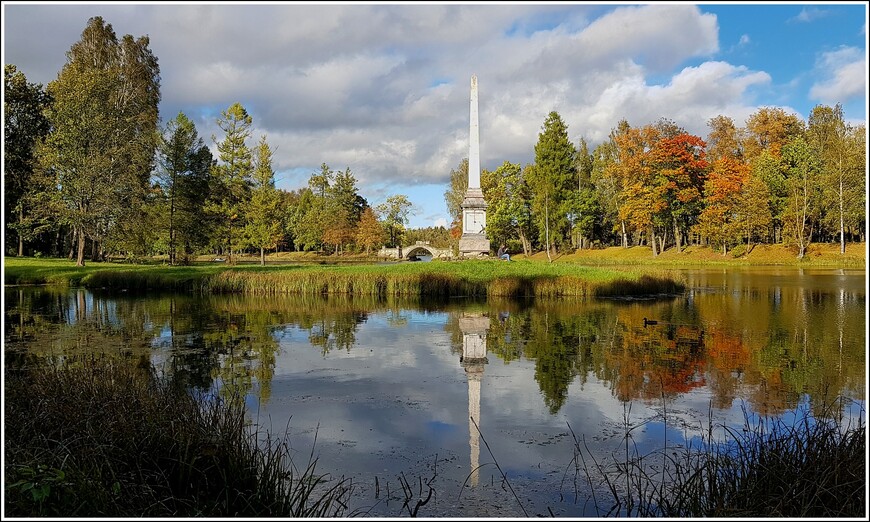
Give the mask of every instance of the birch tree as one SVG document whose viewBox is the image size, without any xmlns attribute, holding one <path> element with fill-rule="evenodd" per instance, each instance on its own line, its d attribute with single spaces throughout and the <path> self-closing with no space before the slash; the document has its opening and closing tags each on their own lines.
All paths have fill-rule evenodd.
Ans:
<svg viewBox="0 0 870 522">
<path fill-rule="evenodd" d="M 83 266 L 86 237 L 95 242 L 102 240 L 121 219 L 138 220 L 137 209 L 144 199 L 152 170 L 157 137 L 158 105 L 160 100 L 158 63 L 150 50 L 148 36 L 134 39 L 129 34 L 118 40 L 111 25 L 105 23 L 100 16 L 89 20 L 80 40 L 67 52 L 67 63 L 47 89 L 55 101 L 45 113 L 52 129 L 38 153 L 40 164 L 53 179 L 57 204 L 52 210 L 75 229 L 77 245 L 76 265 Z"/>
</svg>

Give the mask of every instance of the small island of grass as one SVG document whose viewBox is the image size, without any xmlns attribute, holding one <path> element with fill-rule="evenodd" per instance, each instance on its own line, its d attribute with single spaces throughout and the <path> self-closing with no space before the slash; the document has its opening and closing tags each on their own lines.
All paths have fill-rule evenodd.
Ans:
<svg viewBox="0 0 870 522">
<path fill-rule="evenodd" d="M 187 291 L 207 293 L 235 293 L 255 295 L 288 294 L 334 294 L 376 296 L 400 295 L 450 297 L 462 296 L 535 297 L 596 297 L 641 296 L 681 293 L 686 287 L 677 275 L 661 268 L 639 267 L 626 268 L 608 267 L 592 267 L 562 263 L 546 263 L 530 260 L 507 262 L 492 260 L 471 260 L 451 262 L 336 265 L 298 264 L 270 265 L 210 265 L 176 266 L 111 263 L 91 263 L 83 267 L 76 267 L 67 260 L 6 258 L 4 270 L 4 284 L 48 284 L 131 291 L 152 290 Z"/>
</svg>

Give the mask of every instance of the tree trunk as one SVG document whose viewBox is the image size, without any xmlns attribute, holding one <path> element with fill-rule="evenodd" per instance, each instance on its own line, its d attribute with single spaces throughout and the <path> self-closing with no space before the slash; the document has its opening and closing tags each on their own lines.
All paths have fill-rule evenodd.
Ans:
<svg viewBox="0 0 870 522">
<path fill-rule="evenodd" d="M 523 232 L 521 228 L 517 226 L 516 231 L 517 233 L 522 245 L 524 254 L 527 258 L 530 255 L 529 248 L 527 241 Z"/>
<path fill-rule="evenodd" d="M 75 251 L 77 243 L 78 237 L 78 231 L 73 227 L 70 237 L 70 249 L 68 255 L 68 260 L 73 260 L 75 256 Z"/>
<path fill-rule="evenodd" d="M 18 240 L 18 257 L 24 257 L 24 245 L 22 231 L 20 228 L 17 232 Z M 23 204 L 19 203 L 19 209 L 18 222 L 19 226 L 23 221 L 24 217 Z"/>
<path fill-rule="evenodd" d="M 627 237 L 625 221 L 621 219 L 621 225 L 622 247 L 624 248 L 628 248 L 628 239 Z"/>
<path fill-rule="evenodd" d="M 232 222 L 230 222 L 227 231 L 227 249 L 228 253 L 226 261 L 228 265 L 234 265 L 232 242 Z"/>
<path fill-rule="evenodd" d="M 552 263 L 552 259 L 550 249 L 549 230 L 548 207 L 548 198 L 545 198 L 545 236 L 546 244 L 545 246 L 547 253 L 548 262 Z"/>
<path fill-rule="evenodd" d="M 651 246 L 653 255 L 656 258 L 658 254 L 657 249 L 655 231 L 654 233 L 654 228 L 651 227 L 649 232 L 650 234 L 650 240 L 649 242 Z"/>
<path fill-rule="evenodd" d="M 841 168 L 841 173 L 839 183 L 839 206 L 840 228 L 840 253 L 843 254 L 845 253 L 845 242 L 844 219 L 844 203 L 842 171 L 842 165 Z"/>
<path fill-rule="evenodd" d="M 175 203 L 175 195 L 177 180 L 177 169 L 173 167 L 170 195 L 170 207 L 169 230 L 169 262 L 171 266 L 176 264 L 176 257 L 175 232 L 174 225 Z"/>
<path fill-rule="evenodd" d="M 681 236 L 680 232 L 676 218 L 674 218 L 674 229 L 676 248 L 677 253 L 681 252 Z"/>
<path fill-rule="evenodd" d="M 85 266 L 84 260 L 85 240 L 85 235 L 83 229 L 80 228 L 77 232 L 78 232 L 78 240 L 76 262 L 76 266 Z"/>
<path fill-rule="evenodd" d="M 265 266 L 265 251 L 263 247 L 261 245 L 260 250 L 260 262 L 261 266 Z"/>
</svg>

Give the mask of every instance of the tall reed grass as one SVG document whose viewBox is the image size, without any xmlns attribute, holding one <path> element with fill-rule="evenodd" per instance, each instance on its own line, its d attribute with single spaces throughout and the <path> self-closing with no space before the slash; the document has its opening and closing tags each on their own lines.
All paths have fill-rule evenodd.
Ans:
<svg viewBox="0 0 870 522">
<path fill-rule="evenodd" d="M 335 267 L 286 271 L 257 271 L 226 270 L 203 280 L 200 290 L 205 292 L 265 295 L 272 294 L 339 294 L 373 296 L 422 296 L 445 297 L 449 296 L 506 297 L 600 297 L 680 293 L 685 289 L 685 284 L 662 272 L 649 273 L 561 266 L 557 268 L 533 263 L 515 270 L 490 266 L 495 262 L 461 263 L 441 263 L 383 267 Z"/>
<path fill-rule="evenodd" d="M 316 471 L 316 459 L 311 458 L 303 469 L 291 461 L 288 441 L 272 439 L 246 423 L 243 401 L 224 401 L 210 395 L 196 396 L 154 375 L 149 365 L 103 359 L 90 359 L 60 368 L 6 370 L 5 395 L 5 514 L 14 517 L 155 517 L 232 516 L 333 517 L 343 515 L 352 487 L 347 479 L 333 479 Z"/>
<path fill-rule="evenodd" d="M 771 418 L 754 419 L 744 410 L 744 426 L 738 429 L 723 427 L 726 436 L 721 440 L 714 440 L 712 416 L 707 430 L 696 443 L 689 442 L 681 447 L 671 447 L 645 455 L 638 454 L 631 433 L 638 425 L 625 427 L 625 454 L 608 465 L 594 458 L 583 441 L 574 438 L 576 474 L 584 473 L 589 487 L 604 483 L 606 491 L 602 499 L 595 498 L 595 508 L 609 516 L 652 517 L 684 517 L 867 518 L 866 477 L 866 426 L 863 412 L 856 418 L 839 420 L 840 406 L 837 402 L 824 406 L 822 414 L 813 414 L 809 408 L 799 408 L 795 419 Z"/>
<path fill-rule="evenodd" d="M 286 294 L 319 295 L 325 294 L 385 297 L 391 296 L 476 297 L 601 297 L 680 293 L 686 286 L 672 272 L 660 269 L 635 269 L 597 268 L 568 264 L 552 264 L 533 261 L 503 262 L 492 260 L 472 260 L 457 262 L 408 263 L 384 265 L 321 266 L 248 266 L 242 267 L 208 266 L 184 267 L 111 265 L 91 266 L 73 270 L 55 260 L 15 262 L 5 275 L 5 284 L 54 283 L 61 281 L 94 289 L 134 291 L 159 290 L 210 293 L 236 293 L 254 295 L 273 295 Z"/>
</svg>

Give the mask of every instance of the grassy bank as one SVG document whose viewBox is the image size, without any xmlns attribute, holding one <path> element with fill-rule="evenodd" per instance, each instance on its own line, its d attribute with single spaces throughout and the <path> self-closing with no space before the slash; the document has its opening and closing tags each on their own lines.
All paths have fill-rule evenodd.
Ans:
<svg viewBox="0 0 870 522">
<path fill-rule="evenodd" d="M 195 396 L 154 376 L 149 365 L 134 365 L 128 361 L 86 361 L 73 367 L 5 371 L 5 514 L 14 517 L 187 517 L 202 516 L 341 517 L 351 486 L 343 479 L 332 479 L 316 472 L 315 460 L 300 470 L 291 460 L 289 444 L 265 437 L 266 443 L 258 445 L 258 433 L 246 424 L 244 403 L 219 401 L 210 396 Z"/>
<path fill-rule="evenodd" d="M 741 247 L 724 255 L 720 250 L 697 246 L 689 246 L 678 253 L 674 247 L 653 258 L 650 247 L 611 247 L 593 250 L 580 250 L 570 254 L 560 255 L 554 259 L 554 263 L 571 263 L 591 266 L 626 265 L 670 267 L 725 266 L 790 266 L 808 268 L 866 268 L 866 243 L 848 243 L 845 254 L 840 254 L 838 244 L 812 244 L 804 259 L 797 259 L 797 250 L 781 245 L 757 245 L 747 252 L 745 248 Z M 529 260 L 546 261 L 546 253 L 535 253 Z M 520 254 L 516 259 L 525 259 Z"/>
<path fill-rule="evenodd" d="M 75 268 L 68 260 L 44 260 L 5 258 L 4 284 L 59 284 L 118 290 L 156 289 L 261 295 L 280 294 L 333 294 L 378 296 L 399 295 L 422 296 L 576 297 L 675 294 L 684 290 L 683 283 L 664 270 L 652 268 L 626 269 L 591 267 L 563 263 L 553 264 L 527 260 L 508 263 L 494 260 L 473 260 L 457 262 L 408 263 L 375 265 L 245 265 L 233 267 L 222 265 L 202 265 L 183 267 L 97 263 Z"/>
</svg>

